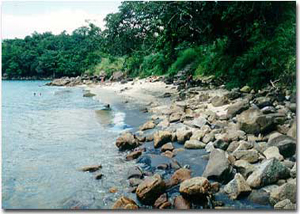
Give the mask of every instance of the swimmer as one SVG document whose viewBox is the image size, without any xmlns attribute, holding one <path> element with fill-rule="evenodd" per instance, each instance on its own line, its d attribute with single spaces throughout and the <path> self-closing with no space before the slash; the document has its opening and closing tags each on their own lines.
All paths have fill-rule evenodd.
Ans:
<svg viewBox="0 0 300 214">
<path fill-rule="evenodd" d="M 36 96 L 36 93 L 34 91 L 34 96 Z"/>
</svg>

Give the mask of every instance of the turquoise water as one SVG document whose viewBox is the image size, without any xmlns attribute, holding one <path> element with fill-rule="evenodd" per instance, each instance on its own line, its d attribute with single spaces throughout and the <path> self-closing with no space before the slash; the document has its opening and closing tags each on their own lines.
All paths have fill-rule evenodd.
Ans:
<svg viewBox="0 0 300 214">
<path fill-rule="evenodd" d="M 132 109 L 127 111 L 113 106 L 113 111 L 107 114 L 102 112 L 103 104 L 95 99 L 83 97 L 83 88 L 64 88 L 44 86 L 46 82 L 42 81 L 2 81 L 2 208 L 10 209 L 87 209 L 110 208 L 111 204 L 119 195 L 127 194 L 125 190 L 128 185 L 125 178 L 128 167 L 133 166 L 133 162 L 124 162 L 124 154 L 120 154 L 115 146 L 115 140 L 119 133 L 130 127 L 130 120 L 125 118 L 136 117 L 132 112 L 137 112 Z M 103 167 L 100 172 L 105 176 L 99 181 L 94 178 L 97 173 L 82 172 L 77 169 L 83 166 L 101 163 Z M 110 187 L 115 187 L 120 190 L 115 194 L 107 192 Z M 141 118 L 139 122 L 134 121 L 134 125 L 138 125 L 144 122 Z"/>
</svg>

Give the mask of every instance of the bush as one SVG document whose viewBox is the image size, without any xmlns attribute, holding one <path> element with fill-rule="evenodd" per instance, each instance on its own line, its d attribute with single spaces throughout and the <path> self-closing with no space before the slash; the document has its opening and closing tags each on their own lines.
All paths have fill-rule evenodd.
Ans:
<svg viewBox="0 0 300 214">
<path fill-rule="evenodd" d="M 109 76 L 111 76 L 113 72 L 121 71 L 123 68 L 125 59 L 123 58 L 125 57 L 106 57 L 101 59 L 101 62 L 92 68 L 85 72 L 91 75 L 98 75 L 102 72 L 104 72 Z"/>
<path fill-rule="evenodd" d="M 166 73 L 168 68 L 165 57 L 164 56 L 162 53 L 156 53 L 144 57 L 143 60 L 143 62 L 141 66 L 141 76 L 144 77 L 154 75 L 162 75 Z"/>
</svg>

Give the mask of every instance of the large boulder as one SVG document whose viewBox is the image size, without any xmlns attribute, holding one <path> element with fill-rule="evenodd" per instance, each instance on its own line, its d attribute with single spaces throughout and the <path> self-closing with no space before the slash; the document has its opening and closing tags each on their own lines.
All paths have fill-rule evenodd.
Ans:
<svg viewBox="0 0 300 214">
<path fill-rule="evenodd" d="M 247 182 L 252 188 L 257 188 L 265 186 L 269 184 L 271 184 L 275 183 L 280 179 L 284 179 L 289 177 L 289 169 L 284 165 L 277 159 L 274 158 L 263 161 L 255 171 L 248 177 Z"/>
<path fill-rule="evenodd" d="M 265 132 L 271 130 L 275 125 L 273 116 L 265 115 L 259 109 L 255 108 L 251 108 L 243 112 L 239 115 L 237 117 L 238 123 L 240 127 L 241 131 L 242 130 L 248 134 L 258 134 L 261 132 Z"/>
<path fill-rule="evenodd" d="M 215 179 L 219 181 L 225 181 L 225 182 L 229 180 L 231 176 L 232 170 L 232 168 L 228 160 L 224 151 L 219 149 L 213 149 L 210 154 L 208 163 L 202 176 L 211 179 Z"/>
<path fill-rule="evenodd" d="M 152 205 L 159 196 L 165 191 L 166 187 L 165 183 L 162 179 L 160 175 L 156 174 L 154 176 L 148 177 L 140 184 L 138 186 L 136 190 L 137 197 L 143 204 Z"/>
<path fill-rule="evenodd" d="M 118 138 L 117 137 L 116 144 L 116 145 L 119 149 L 120 150 L 128 150 L 133 149 L 139 146 L 139 142 L 138 141 L 134 135 L 128 132 L 125 133 Z"/>
<path fill-rule="evenodd" d="M 248 86 L 245 86 L 241 88 L 240 91 L 240 92 L 245 93 L 249 93 L 251 90 L 252 89 Z"/>
<path fill-rule="evenodd" d="M 288 199 L 293 203 L 296 203 L 297 189 L 297 188 L 296 184 L 288 183 L 286 183 L 272 190 L 270 196 L 270 201 L 273 205 L 281 201 L 281 200 Z"/>
<path fill-rule="evenodd" d="M 252 149 L 250 150 L 237 150 L 233 152 L 233 156 L 238 160 L 245 160 L 249 162 L 250 163 L 254 163 L 258 161 L 259 159 L 259 154 L 256 149 Z"/>
<path fill-rule="evenodd" d="M 173 151 L 174 149 L 174 147 L 172 143 L 171 142 L 164 144 L 161 148 L 161 152 L 169 151 Z"/>
<path fill-rule="evenodd" d="M 127 197 L 123 196 L 120 198 L 113 204 L 112 209 L 138 209 L 138 205 L 131 199 Z"/>
<path fill-rule="evenodd" d="M 197 140 L 189 140 L 185 142 L 184 147 L 184 148 L 189 149 L 201 149 L 205 148 L 206 144 L 203 143 Z"/>
<path fill-rule="evenodd" d="M 259 108 L 263 108 L 267 106 L 271 106 L 272 105 L 272 101 L 271 98 L 267 97 L 259 97 L 255 98 L 253 102 L 255 102 L 253 103 L 259 107 Z"/>
<path fill-rule="evenodd" d="M 191 170 L 185 168 L 181 168 L 177 170 L 176 170 L 172 176 L 170 180 L 168 185 L 171 186 L 176 185 L 184 181 L 185 180 L 190 179 L 191 177 Z"/>
<path fill-rule="evenodd" d="M 288 199 L 284 199 L 286 200 L 283 200 L 279 202 L 274 205 L 274 209 L 278 209 L 291 210 L 296 210 L 296 204 L 294 204 Z"/>
<path fill-rule="evenodd" d="M 182 114 L 178 112 L 175 112 L 171 114 L 169 118 L 169 121 L 170 123 L 179 121 L 181 118 Z"/>
<path fill-rule="evenodd" d="M 256 167 L 248 162 L 249 161 L 243 160 L 237 160 L 236 162 L 235 160 L 234 167 L 237 171 L 238 172 L 242 174 L 244 178 L 247 178 L 256 168 Z"/>
<path fill-rule="evenodd" d="M 124 73 L 119 71 L 118 72 L 114 72 L 111 77 L 110 80 L 113 81 L 121 81 L 124 77 Z"/>
<path fill-rule="evenodd" d="M 188 129 L 187 129 L 184 127 L 180 128 L 176 130 L 176 135 L 178 143 L 183 143 L 187 140 L 189 140 L 189 139 L 192 135 L 192 131 Z"/>
<path fill-rule="evenodd" d="M 293 138 L 289 136 L 284 135 L 280 135 L 272 139 L 268 142 L 268 146 L 270 147 L 274 146 L 278 147 L 280 154 L 284 156 L 285 158 L 290 157 L 294 155 L 296 151 L 296 140 Z"/>
<path fill-rule="evenodd" d="M 239 101 L 231 105 L 227 108 L 227 118 L 231 118 L 235 116 L 245 110 L 249 108 L 250 104 L 249 106 L 249 101 L 247 100 L 241 100 L 243 101 Z"/>
<path fill-rule="evenodd" d="M 171 206 L 171 204 L 168 200 L 168 195 L 166 193 L 162 194 L 156 201 L 155 200 L 154 207 L 160 209 L 165 209 Z"/>
<path fill-rule="evenodd" d="M 264 205 L 268 205 L 270 204 L 269 200 L 270 196 L 270 193 L 262 189 L 257 189 L 259 190 L 252 190 L 252 193 L 251 191 L 250 195 L 246 198 L 250 201 L 254 203 Z"/>
<path fill-rule="evenodd" d="M 171 141 L 172 135 L 172 133 L 168 131 L 159 131 L 154 134 L 154 147 L 157 148 Z"/>
<path fill-rule="evenodd" d="M 263 152 L 263 153 L 267 159 L 273 158 L 273 157 L 281 161 L 284 159 L 282 155 L 279 153 L 279 149 L 277 147 L 273 146 L 272 146 L 268 148 Z"/>
<path fill-rule="evenodd" d="M 251 188 L 250 187 L 245 180 L 243 176 L 239 173 L 237 173 L 232 181 L 231 181 L 224 187 L 224 191 L 229 195 L 231 199 L 237 199 L 239 196 L 244 195 L 251 192 Z"/>
<path fill-rule="evenodd" d="M 211 187 L 209 182 L 207 178 L 203 177 L 193 177 L 195 178 L 188 179 L 182 182 L 180 185 L 179 191 L 182 195 L 187 196 L 194 197 L 194 196 L 199 198 L 207 196 L 209 194 L 210 188 Z"/>
</svg>

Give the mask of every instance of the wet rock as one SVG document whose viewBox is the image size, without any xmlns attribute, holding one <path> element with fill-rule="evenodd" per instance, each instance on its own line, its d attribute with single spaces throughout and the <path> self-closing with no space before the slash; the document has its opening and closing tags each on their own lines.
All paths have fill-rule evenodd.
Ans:
<svg viewBox="0 0 300 214">
<path fill-rule="evenodd" d="M 169 151 L 173 151 L 174 149 L 174 147 L 172 143 L 171 142 L 169 143 L 164 144 L 161 148 L 161 152 Z"/>
<path fill-rule="evenodd" d="M 93 172 L 97 171 L 102 168 L 102 165 L 91 165 L 89 166 L 85 166 L 79 169 L 80 171 L 87 172 L 88 171 L 89 172 Z"/>
<path fill-rule="evenodd" d="M 275 113 L 276 111 L 276 109 L 272 106 L 266 106 L 261 109 L 261 110 L 263 114 Z"/>
<path fill-rule="evenodd" d="M 297 171 L 296 162 L 290 172 L 290 174 L 292 178 L 296 178 L 297 172 Z"/>
<path fill-rule="evenodd" d="M 267 160 L 263 161 L 255 171 L 248 177 L 247 182 L 250 186 L 250 187 L 257 188 L 265 186 L 269 184 L 271 184 L 275 183 L 280 179 L 288 178 L 290 173 L 288 168 L 285 166 L 278 160 L 275 158 L 274 158 Z"/>
<path fill-rule="evenodd" d="M 113 187 L 109 189 L 109 192 L 111 193 L 115 193 L 119 190 L 117 188 Z"/>
<path fill-rule="evenodd" d="M 152 129 L 157 125 L 153 122 L 155 121 L 150 120 L 152 121 L 149 121 L 144 124 L 140 127 L 141 132 L 142 131 L 150 129 Z"/>
<path fill-rule="evenodd" d="M 259 107 L 259 108 L 263 108 L 267 106 L 271 106 L 272 105 L 272 101 L 270 97 L 258 97 L 254 99 L 253 103 Z"/>
<path fill-rule="evenodd" d="M 249 101 L 247 100 L 241 100 L 243 101 L 239 101 L 231 105 L 227 108 L 227 118 L 231 118 L 235 116 L 240 113 L 249 108 Z"/>
<path fill-rule="evenodd" d="M 170 123 L 179 121 L 181 118 L 182 114 L 180 113 L 179 113 L 175 112 L 177 113 L 172 113 L 170 116 L 169 121 Z"/>
<path fill-rule="evenodd" d="M 277 147 L 273 146 L 272 146 L 268 148 L 263 152 L 263 153 L 267 159 L 274 158 L 275 158 L 281 161 L 284 159 L 282 155 L 280 155 L 279 150 Z"/>
<path fill-rule="evenodd" d="M 193 197 L 195 196 L 200 198 L 203 197 L 204 197 L 209 194 L 210 186 L 210 184 L 206 177 L 195 177 L 194 178 L 188 179 L 184 181 L 180 184 L 179 192 L 183 195 Z"/>
<path fill-rule="evenodd" d="M 154 138 L 153 134 L 148 135 L 146 136 L 146 140 L 144 141 L 149 142 L 154 140 Z"/>
<path fill-rule="evenodd" d="M 202 176 L 205 177 L 207 177 L 209 179 L 215 179 L 219 181 L 225 181 L 225 182 L 231 177 L 232 167 L 231 167 L 227 158 L 224 151 L 219 149 L 215 149 L 211 151 L 208 163 Z"/>
<path fill-rule="evenodd" d="M 240 91 L 240 92 L 245 93 L 249 93 L 251 90 L 252 89 L 248 86 L 245 86 L 241 88 Z"/>
<path fill-rule="evenodd" d="M 161 155 L 171 158 L 174 156 L 174 153 L 168 150 L 162 153 L 161 154 Z"/>
<path fill-rule="evenodd" d="M 257 190 L 252 190 L 252 191 L 248 197 L 248 200 L 254 203 L 262 205 L 269 205 L 269 201 L 270 193 L 267 192 L 261 189 Z"/>
<path fill-rule="evenodd" d="M 248 161 L 244 160 L 236 160 L 234 164 L 234 168 L 236 168 L 237 172 L 241 173 L 245 179 L 246 178 L 257 168 L 255 166 L 251 165 Z"/>
<path fill-rule="evenodd" d="M 134 151 L 129 154 L 126 156 L 126 160 L 128 161 L 136 159 L 140 156 L 142 155 L 142 151 L 140 150 L 136 151 Z"/>
<path fill-rule="evenodd" d="M 163 194 L 158 197 L 160 198 L 157 198 L 154 204 L 154 207 L 160 209 L 163 207 L 165 207 L 165 203 L 169 202 L 168 201 L 168 197 L 166 193 Z"/>
<path fill-rule="evenodd" d="M 177 139 L 178 143 L 183 143 L 187 140 L 189 140 L 189 139 L 192 135 L 192 131 L 185 128 L 185 127 L 181 127 L 183 128 L 177 129 L 176 134 Z"/>
<path fill-rule="evenodd" d="M 274 205 L 274 209 L 278 209 L 291 210 L 296 210 L 296 204 L 294 204 L 288 199 L 284 199 L 286 200 L 283 200 L 279 202 Z"/>
<path fill-rule="evenodd" d="M 156 168 L 162 170 L 166 170 L 170 168 L 169 164 L 165 163 L 161 163 L 163 164 L 159 164 Z"/>
<path fill-rule="evenodd" d="M 96 175 L 95 178 L 97 180 L 98 180 L 102 179 L 103 175 L 104 174 L 100 173 Z"/>
<path fill-rule="evenodd" d="M 131 167 L 128 171 L 127 175 L 127 179 L 134 178 L 141 178 L 143 177 L 143 173 L 141 169 L 139 167 L 135 166 L 136 167 Z"/>
<path fill-rule="evenodd" d="M 168 186 L 173 186 L 178 184 L 184 181 L 185 180 L 186 180 L 191 178 L 191 170 L 185 168 L 181 168 L 177 170 L 176 170 L 172 176 L 168 184 Z"/>
<path fill-rule="evenodd" d="M 296 203 L 297 187 L 295 184 L 290 183 L 286 183 L 282 185 L 271 191 L 270 197 L 270 201 L 273 205 L 277 203 L 282 200 L 287 199 L 289 199 L 292 203 Z"/>
<path fill-rule="evenodd" d="M 245 160 L 249 162 L 250 163 L 256 163 L 259 159 L 259 153 L 254 149 L 250 149 L 252 150 L 239 150 L 235 151 L 232 153 L 234 157 L 238 160 Z"/>
<path fill-rule="evenodd" d="M 156 174 L 154 176 L 148 177 L 140 184 L 138 186 L 136 190 L 136 193 L 137 197 L 143 204 L 152 205 L 159 196 L 164 192 L 166 187 L 165 183 L 162 179 L 160 175 Z"/>
<path fill-rule="evenodd" d="M 90 97 L 97 96 L 95 94 L 88 92 L 84 94 L 83 97 Z"/>
<path fill-rule="evenodd" d="M 189 140 L 185 142 L 184 147 L 184 148 L 189 149 L 201 149 L 205 148 L 206 144 L 203 143 L 197 140 Z"/>
<path fill-rule="evenodd" d="M 285 135 L 281 135 L 277 137 L 276 137 L 267 143 L 269 147 L 274 146 L 278 147 L 280 154 L 284 156 L 284 158 L 290 157 L 294 155 L 296 151 L 296 140 L 291 137 Z"/>
<path fill-rule="evenodd" d="M 170 142 L 171 141 L 172 133 L 168 131 L 159 131 L 154 134 L 154 147 L 156 148 L 160 147 L 166 143 Z"/>
<path fill-rule="evenodd" d="M 124 196 L 123 196 L 117 200 L 112 207 L 112 209 L 138 209 L 138 207 L 136 203 L 131 199 Z"/>
<path fill-rule="evenodd" d="M 180 195 L 178 196 L 176 196 L 174 200 L 174 205 L 175 209 L 191 209 L 191 205 L 189 201 L 185 199 Z"/>
<path fill-rule="evenodd" d="M 251 192 L 251 188 L 250 187 L 246 182 L 243 176 L 239 173 L 237 173 L 232 181 L 231 181 L 224 187 L 224 191 L 229 195 L 231 199 L 237 199 L 239 196 L 247 194 Z"/>
<path fill-rule="evenodd" d="M 116 145 L 119 149 L 120 150 L 128 150 L 133 149 L 139 146 L 139 142 L 138 141 L 133 134 L 132 134 L 128 132 L 125 133 L 118 138 L 117 137 L 116 144 Z"/>
<path fill-rule="evenodd" d="M 210 133 L 211 129 L 208 125 L 205 125 L 201 127 L 200 130 L 195 130 L 197 131 L 193 132 L 193 134 L 190 139 L 193 140 L 198 140 L 200 141 L 203 137 L 209 133 Z"/>
<path fill-rule="evenodd" d="M 170 124 L 168 120 L 166 119 L 163 120 L 157 125 L 158 127 L 167 128 Z"/>
<path fill-rule="evenodd" d="M 211 102 L 214 107 L 217 107 L 222 106 L 226 104 L 228 104 L 228 100 L 225 96 L 219 97 L 221 96 L 216 96 L 212 98 Z"/>
<path fill-rule="evenodd" d="M 216 182 L 212 182 L 214 183 L 211 183 L 211 191 L 214 193 L 218 192 L 220 188 L 220 183 Z"/>
</svg>

